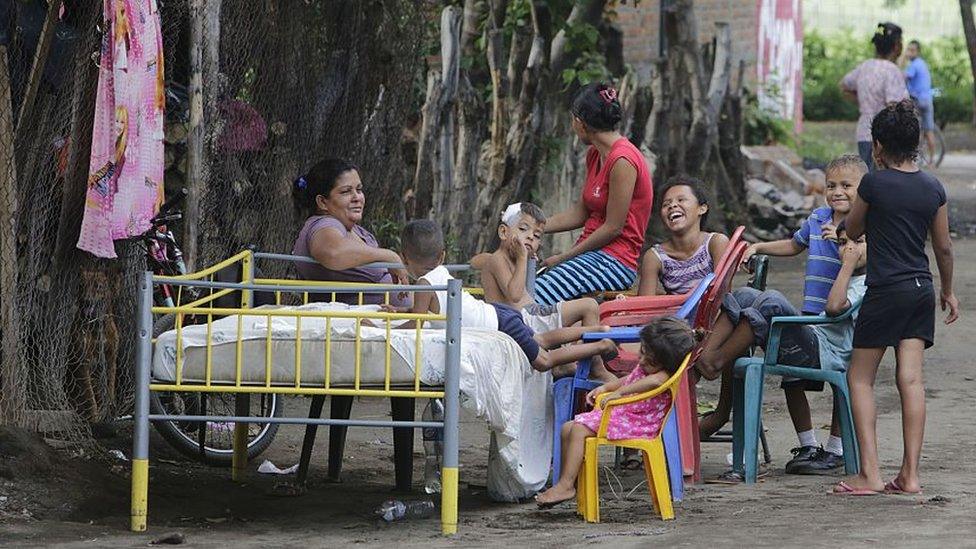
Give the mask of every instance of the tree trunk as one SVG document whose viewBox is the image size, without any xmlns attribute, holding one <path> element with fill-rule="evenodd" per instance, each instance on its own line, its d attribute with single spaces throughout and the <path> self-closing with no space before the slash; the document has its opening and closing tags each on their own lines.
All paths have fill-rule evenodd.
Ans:
<svg viewBox="0 0 976 549">
<path fill-rule="evenodd" d="M 184 257 L 189 270 L 196 269 L 199 258 L 201 214 L 201 202 L 206 190 L 212 164 L 211 154 L 213 136 L 219 134 L 219 129 L 215 127 L 214 121 L 219 119 L 216 115 L 219 77 L 221 0 L 190 0 L 191 77 L 188 91 L 190 99 L 190 120 L 187 141 L 187 156 L 188 162 L 187 185 L 188 193 L 184 210 Z"/>
<path fill-rule="evenodd" d="M 973 75 L 974 87 L 974 107 L 972 124 L 976 127 L 976 23 L 974 23 L 973 6 L 973 0 L 959 0 L 963 27 L 970 63 L 971 71 Z"/>
<path fill-rule="evenodd" d="M 461 13 L 456 7 L 448 6 L 442 11 L 441 22 L 441 76 L 441 90 L 438 107 L 441 112 L 441 124 L 438 162 L 436 168 L 437 174 L 434 178 L 434 195 L 435 199 L 434 210 L 437 214 L 437 218 L 442 219 L 447 207 L 449 195 L 454 186 L 454 168 L 455 156 L 454 152 L 456 123 L 455 108 L 457 101 L 461 51 L 460 44 Z"/>
<path fill-rule="evenodd" d="M 17 243 L 16 238 L 17 216 L 17 184 L 14 146 L 13 106 L 11 100 L 10 78 L 6 46 L 0 45 L 0 292 L 4 296 L 0 304 L 0 424 L 17 425 L 21 423 L 26 405 L 26 384 L 21 374 L 22 362 L 19 357 L 20 341 L 20 325 L 17 292 Z"/>
</svg>

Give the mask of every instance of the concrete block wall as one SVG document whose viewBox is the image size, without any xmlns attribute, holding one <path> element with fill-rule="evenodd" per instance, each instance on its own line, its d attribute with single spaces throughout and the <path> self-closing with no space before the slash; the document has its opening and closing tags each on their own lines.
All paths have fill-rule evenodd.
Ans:
<svg viewBox="0 0 976 549">
<path fill-rule="evenodd" d="M 714 22 L 723 21 L 730 23 L 732 27 L 734 67 L 737 67 L 740 59 L 746 60 L 747 64 L 746 72 L 747 82 L 755 82 L 755 63 L 758 31 L 757 26 L 757 0 L 695 0 L 695 11 L 698 18 L 699 35 L 703 43 L 712 40 L 714 32 Z M 642 79 L 649 77 L 652 60 L 658 55 L 659 43 L 660 0 L 641 0 L 635 7 L 632 0 L 625 5 L 618 3 L 616 7 L 617 22 L 623 33 L 625 61 L 637 70 Z"/>
</svg>

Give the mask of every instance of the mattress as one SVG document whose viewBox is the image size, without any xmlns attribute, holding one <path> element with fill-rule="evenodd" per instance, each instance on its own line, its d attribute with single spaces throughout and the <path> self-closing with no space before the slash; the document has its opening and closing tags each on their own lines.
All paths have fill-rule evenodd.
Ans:
<svg viewBox="0 0 976 549">
<path fill-rule="evenodd" d="M 270 319 L 270 376 L 272 385 L 292 386 L 323 387 L 327 376 L 331 387 L 353 387 L 356 380 L 356 344 L 355 320 L 344 318 L 301 318 L 300 373 L 296 375 L 296 336 L 300 318 L 254 314 L 241 316 L 240 336 L 241 384 L 264 385 L 267 377 L 268 325 Z M 238 316 L 215 320 L 210 330 L 211 384 L 235 383 L 236 378 L 236 358 L 238 354 Z M 359 342 L 359 387 L 383 387 L 386 377 L 387 336 L 385 328 L 361 326 Z M 416 348 L 416 329 L 390 330 L 390 386 L 414 386 L 417 363 Z M 182 382 L 201 383 L 206 380 L 207 338 L 208 327 L 204 324 L 183 327 L 181 341 Z M 443 385 L 445 333 L 443 329 L 423 329 L 421 333 L 420 382 L 425 385 Z M 152 375 L 155 382 L 176 382 L 177 332 L 172 330 L 158 336 L 154 349 Z M 499 348 L 515 344 L 507 335 L 496 331 L 465 329 L 462 333 L 462 349 L 473 349 L 488 356 L 505 356 Z M 255 308 L 255 312 L 272 310 L 374 312 L 379 308 L 375 306 L 352 306 L 334 303 L 313 303 L 299 307 L 267 306 Z M 326 345 L 326 326 L 332 334 Z"/>
</svg>

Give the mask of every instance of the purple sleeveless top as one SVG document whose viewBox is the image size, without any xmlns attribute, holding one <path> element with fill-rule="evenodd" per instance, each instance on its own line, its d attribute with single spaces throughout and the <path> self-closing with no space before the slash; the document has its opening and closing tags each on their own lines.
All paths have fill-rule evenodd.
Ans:
<svg viewBox="0 0 976 549">
<path fill-rule="evenodd" d="M 709 244 L 714 233 L 709 233 L 702 244 L 691 257 L 685 260 L 676 260 L 669 256 L 660 244 L 655 244 L 652 249 L 661 262 L 661 268 L 659 274 L 659 279 L 667 294 L 684 294 L 691 291 L 709 274 L 713 273 L 713 264 L 709 249 Z"/>
</svg>

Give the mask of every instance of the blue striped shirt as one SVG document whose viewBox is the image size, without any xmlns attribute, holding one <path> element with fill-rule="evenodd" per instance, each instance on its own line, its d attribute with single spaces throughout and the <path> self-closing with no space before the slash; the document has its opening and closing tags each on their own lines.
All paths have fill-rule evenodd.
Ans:
<svg viewBox="0 0 976 549">
<path fill-rule="evenodd" d="M 803 313 L 818 315 L 824 311 L 830 290 L 839 272 L 841 265 L 838 246 L 835 242 L 822 238 L 822 225 L 832 222 L 833 210 L 828 207 L 822 207 L 813 211 L 793 236 L 794 241 L 803 247 L 808 249 L 804 289 L 804 300 L 802 309 Z"/>
</svg>

